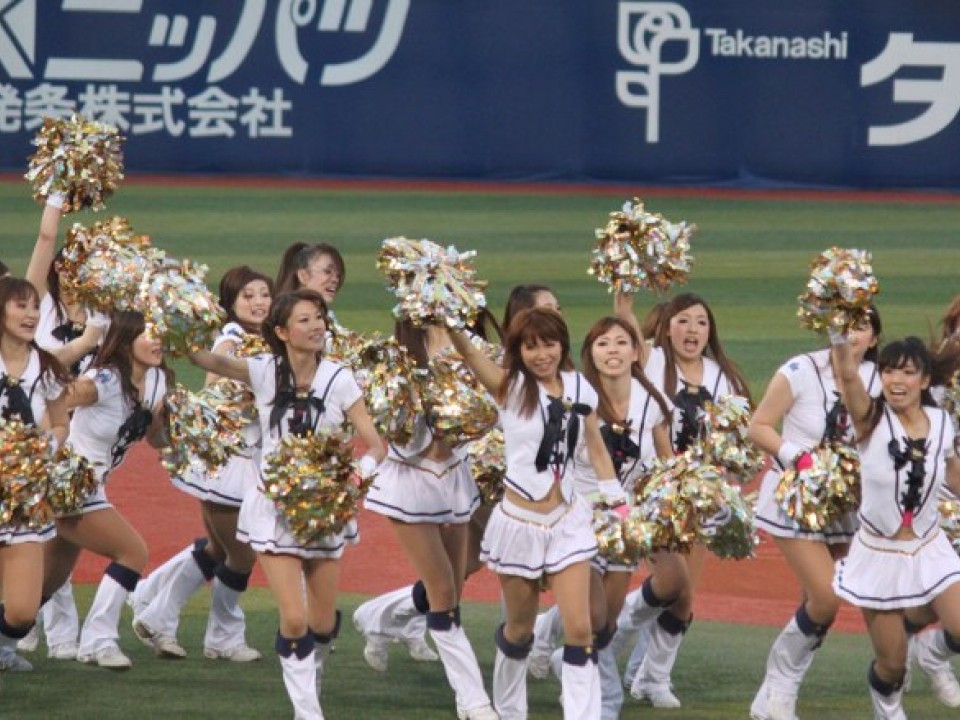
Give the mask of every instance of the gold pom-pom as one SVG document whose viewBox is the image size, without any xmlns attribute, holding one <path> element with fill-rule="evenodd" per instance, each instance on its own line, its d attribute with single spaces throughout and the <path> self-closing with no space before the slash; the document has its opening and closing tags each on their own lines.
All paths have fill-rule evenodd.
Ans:
<svg viewBox="0 0 960 720">
<path fill-rule="evenodd" d="M 17 417 L 7 420 L 0 419 L 0 500 L 0 525 L 21 526 L 36 530 L 49 524 L 54 517 L 47 499 L 47 491 L 52 453 L 52 442 L 50 436 L 32 425 L 26 425 Z"/>
<path fill-rule="evenodd" d="M 704 432 L 699 440 L 701 454 L 706 462 L 726 469 L 728 479 L 742 484 L 750 482 L 762 468 L 765 458 L 764 453 L 749 439 L 748 430 L 752 413 L 747 399 L 741 396 L 729 395 L 704 404 L 702 420 Z"/>
<path fill-rule="evenodd" d="M 62 209 L 65 214 L 83 208 L 103 210 L 105 200 L 112 194 L 123 177 L 122 137 L 115 127 L 85 119 L 80 115 L 74 114 L 68 119 L 44 118 L 43 125 L 31 143 L 37 148 L 29 163 L 29 167 L 25 177 L 32 185 L 35 199 L 43 204 L 52 193 L 62 193 L 65 197 Z"/>
<path fill-rule="evenodd" d="M 498 413 L 495 401 L 480 385 L 461 357 L 453 351 L 446 351 L 429 359 L 430 378 L 422 384 L 422 400 L 428 423 L 436 435 L 451 445 L 459 445 L 481 437 L 488 433 L 497 423 Z"/>
<path fill-rule="evenodd" d="M 846 513 L 856 509 L 859 505 L 860 495 L 860 462 L 857 450 L 846 443 L 833 441 L 824 441 L 810 451 L 811 466 L 799 471 L 794 467 L 787 469 L 781 477 L 775 490 L 775 499 L 788 516 L 803 527 L 819 532 Z"/>
<path fill-rule="evenodd" d="M 848 331 L 865 319 L 879 287 L 878 282 L 872 271 L 871 255 L 868 251 L 833 247 L 818 255 L 811 264 L 811 274 L 804 293 L 799 296 L 798 315 L 803 326 L 818 332 L 825 332 L 830 329 L 842 332 Z"/>
<path fill-rule="evenodd" d="M 326 536 L 338 533 L 359 511 L 361 502 L 374 477 L 360 480 L 358 462 L 353 458 L 351 438 L 339 431 L 322 429 L 317 433 L 304 436 L 284 435 L 276 450 L 267 460 L 263 474 L 265 496 L 272 500 L 298 541 L 306 545 Z"/>
<path fill-rule="evenodd" d="M 87 498 L 95 492 L 99 484 L 97 473 L 87 459 L 75 453 L 69 443 L 61 447 L 53 458 L 47 491 L 47 500 L 54 515 L 58 516 L 72 514 L 78 512 Z"/>
<path fill-rule="evenodd" d="M 598 505 L 594 507 L 593 530 L 598 544 L 598 555 L 614 565 L 634 566 L 652 553 L 657 529 L 655 523 L 649 521 L 644 510 L 639 507 L 632 507 L 625 517 L 621 517 L 608 508 Z"/>
<path fill-rule="evenodd" d="M 689 254 L 691 238 L 697 226 L 684 222 L 672 223 L 659 214 L 647 212 L 639 198 L 634 198 L 632 202 L 627 202 L 620 211 L 612 212 L 606 226 L 595 231 L 597 241 L 587 273 L 593 275 L 603 284 L 607 284 L 610 292 L 636 292 L 642 288 L 662 292 L 674 285 L 687 282 L 693 259 Z"/>
<path fill-rule="evenodd" d="M 178 384 L 164 399 L 167 419 L 167 431 L 171 442 L 161 453 L 163 465 L 171 475 L 181 477 L 191 471 L 214 477 L 233 456 L 245 449 L 242 430 L 249 424 L 249 411 L 245 404 L 245 394 L 236 402 L 235 387 L 240 384 L 229 381 L 215 383 L 196 394 Z"/>
<path fill-rule="evenodd" d="M 948 500 L 941 500 L 938 504 L 938 508 L 940 516 L 940 526 L 951 543 L 956 552 L 960 553 L 960 499 L 952 499 Z"/>
<path fill-rule="evenodd" d="M 960 371 L 956 371 L 945 385 L 943 389 L 943 396 L 939 404 L 948 414 L 952 418 L 955 427 L 960 427 Z"/>
<path fill-rule="evenodd" d="M 445 248 L 429 240 L 412 240 L 402 237 L 384 239 L 377 261 L 377 267 L 386 277 L 387 285 L 401 301 L 392 310 L 397 319 L 407 318 L 415 325 L 442 324 L 455 328 L 470 327 L 475 323 L 481 309 L 487 305 L 483 290 L 487 282 L 475 279 L 476 271 L 472 262 L 475 251 L 459 252 L 452 246 Z"/>
<path fill-rule="evenodd" d="M 491 506 L 495 505 L 502 500 L 504 493 L 504 486 L 503 482 L 506 475 L 505 447 L 502 431 L 498 429 L 494 429 L 485 435 L 469 443 L 465 446 L 472 476 L 479 490 L 483 504 Z"/>
</svg>

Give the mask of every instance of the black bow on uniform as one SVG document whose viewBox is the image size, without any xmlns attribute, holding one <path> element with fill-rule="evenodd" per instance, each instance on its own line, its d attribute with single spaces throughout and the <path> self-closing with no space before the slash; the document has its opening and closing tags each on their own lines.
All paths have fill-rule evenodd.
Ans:
<svg viewBox="0 0 960 720">
<path fill-rule="evenodd" d="M 901 503 L 905 512 L 913 513 L 920 505 L 925 474 L 925 464 L 926 446 L 925 439 L 912 440 L 904 436 L 902 449 L 896 438 L 892 439 L 888 445 L 888 451 L 894 462 L 895 470 L 901 470 L 910 462 L 910 467 L 907 472 L 906 489 L 901 495 Z"/>
<path fill-rule="evenodd" d="M 85 328 L 84 324 L 68 321 L 51 330 L 51 335 L 56 339 L 65 344 L 81 337 Z"/>
<path fill-rule="evenodd" d="M 288 410 L 293 410 L 293 415 L 288 424 L 290 433 L 301 436 L 314 429 L 316 422 L 325 411 L 325 405 L 322 399 L 313 395 L 312 390 L 307 394 L 299 394 L 292 390 L 285 390 L 277 393 L 270 416 L 270 426 L 279 429 L 281 421 Z"/>
<path fill-rule="evenodd" d="M 26 425 L 34 425 L 35 421 L 29 399 L 22 386 L 22 381 L 15 380 L 7 374 L 2 374 L 0 378 L 0 401 L 4 396 L 8 399 L 0 415 L 5 420 L 9 420 L 16 416 Z"/>
<path fill-rule="evenodd" d="M 559 398 L 549 396 L 544 425 L 543 437 L 535 458 L 535 466 L 538 472 L 543 472 L 551 464 L 558 468 L 563 464 L 566 457 L 570 457 L 574 452 L 579 433 L 579 415 L 589 415 L 591 409 L 588 405 L 581 403 L 568 403 Z M 566 429 L 567 451 L 565 456 L 561 445 L 564 435 L 563 421 L 567 411 L 572 411 Z"/>
<path fill-rule="evenodd" d="M 120 427 L 118 431 L 118 438 L 111 449 L 112 463 L 112 468 L 117 467 L 123 459 L 129 447 L 144 437 L 153 420 L 152 412 L 147 408 L 138 404 Z"/>
<path fill-rule="evenodd" d="M 625 462 L 629 460 L 637 460 L 640 456 L 640 447 L 632 439 L 630 435 L 630 425 L 629 421 L 625 424 L 608 424 L 601 427 L 600 431 L 618 477 Z"/>
<path fill-rule="evenodd" d="M 713 399 L 706 387 L 696 385 L 686 384 L 684 388 L 675 395 L 674 403 L 680 414 L 681 425 L 675 439 L 675 448 L 681 452 L 687 450 L 699 436 L 701 428 L 700 415 L 705 403 Z"/>
</svg>

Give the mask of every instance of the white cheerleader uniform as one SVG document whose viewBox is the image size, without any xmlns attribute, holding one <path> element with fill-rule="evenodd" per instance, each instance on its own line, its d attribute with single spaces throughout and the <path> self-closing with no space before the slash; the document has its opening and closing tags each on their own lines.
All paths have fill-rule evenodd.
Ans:
<svg viewBox="0 0 960 720">
<path fill-rule="evenodd" d="M 165 372 L 160 368 L 148 368 L 146 372 L 144 398 L 141 406 L 132 406 L 122 389 L 119 373 L 114 367 L 90 368 L 82 375 L 92 379 L 96 387 L 97 399 L 93 405 L 77 407 L 71 419 L 68 442 L 77 454 L 87 459 L 99 479 L 98 487 L 85 500 L 81 509 L 71 514 L 84 514 L 113 506 L 107 498 L 105 489 L 109 473 L 121 464 L 131 446 L 142 438 L 150 424 L 152 414 L 158 410 L 167 390 Z"/>
<path fill-rule="evenodd" d="M 248 491 L 242 502 L 238 520 L 237 539 L 249 544 L 256 552 L 292 555 L 306 559 L 340 559 L 346 546 L 359 543 L 359 533 L 356 520 L 350 520 L 339 533 L 322 537 L 305 545 L 298 540 L 273 502 L 264 495 L 263 472 L 268 466 L 270 457 L 278 447 L 282 436 L 291 432 L 291 421 L 296 421 L 294 408 L 285 408 L 278 427 L 271 425 L 271 417 L 277 392 L 277 358 L 270 353 L 247 359 L 251 388 L 255 396 L 261 429 L 262 445 L 260 467 L 260 481 Z M 362 393 L 352 373 L 347 369 L 324 358 L 319 365 L 310 387 L 312 398 L 321 402 L 322 410 L 314 403 L 301 421 L 304 427 L 316 432 L 322 428 L 339 428 L 345 420 L 347 411 L 362 398 Z"/>
<path fill-rule="evenodd" d="M 58 315 L 56 304 L 50 294 L 46 293 L 40 303 L 40 316 L 35 337 L 35 341 L 40 348 L 53 352 L 62 348 L 82 334 L 83 326 L 61 319 L 67 316 L 62 304 Z M 70 369 L 73 374 L 78 376 L 90 367 L 96 355 L 96 351 L 91 351 L 74 363 Z"/>
<path fill-rule="evenodd" d="M 47 402 L 55 400 L 60 397 L 64 389 L 62 385 L 50 375 L 41 376 L 40 356 L 38 350 L 31 350 L 27 363 L 19 384 L 27 398 L 32 415 L 33 425 L 40 425 L 46 414 Z M 51 523 L 38 529 L 32 529 L 17 525 L 0 525 L 0 545 L 33 542 L 43 542 L 55 537 L 55 525 Z M 10 396 L 6 384 L 10 382 L 5 364 L 0 356 L 0 416 L 6 415 L 10 402 Z M 26 423 L 30 418 L 20 418 Z"/>
<path fill-rule="evenodd" d="M 499 408 L 505 444 L 506 468 L 505 486 L 531 502 L 545 498 L 555 482 L 560 484 L 565 502 L 546 514 L 540 514 L 519 506 L 505 498 L 493 510 L 482 541 L 480 558 L 493 572 L 536 580 L 547 574 L 554 574 L 575 563 L 592 560 L 598 548 L 592 528 L 592 507 L 573 490 L 573 466 L 576 462 L 576 438 L 572 437 L 574 427 L 582 426 L 582 418 L 572 421 L 578 410 L 570 404 L 585 406 L 584 410 L 595 411 L 598 399 L 596 391 L 579 372 L 561 372 L 564 406 L 558 440 L 551 449 L 549 465 L 541 471 L 536 467 L 536 460 L 548 423 L 552 401 L 542 386 L 538 386 L 539 402 L 532 415 L 525 417 L 519 414 L 523 386 L 518 381 L 510 388 L 506 400 Z"/>
<path fill-rule="evenodd" d="M 198 471 L 190 470 L 180 476 L 171 476 L 171 482 L 178 489 L 200 500 L 219 505 L 239 508 L 248 492 L 257 485 L 259 477 L 259 449 L 261 442 L 261 426 L 256 420 L 243 429 L 242 436 L 245 448 L 242 452 L 232 456 L 216 475 L 211 476 Z M 246 334 L 238 323 L 230 322 L 223 327 L 221 335 L 214 341 L 212 348 L 214 352 L 225 343 L 241 343 Z"/>
<path fill-rule="evenodd" d="M 643 476 L 656 456 L 656 450 L 653 438 L 653 429 L 666 419 L 659 404 L 636 378 L 631 378 L 630 397 L 627 419 L 627 436 L 636 449 L 636 454 L 630 453 L 619 463 L 618 478 L 625 491 L 631 495 L 637 480 Z M 578 445 L 572 480 L 574 491 L 585 498 L 595 497 L 598 492 L 598 479 L 588 455 L 586 445 L 581 435 Z M 598 555 L 593 561 L 593 566 L 603 574 L 607 572 L 632 572 L 638 566 L 613 564 Z M 613 451 L 611 455 L 616 468 L 618 462 Z M 601 432 L 607 424 L 601 420 Z"/>
<path fill-rule="evenodd" d="M 911 463 L 907 462 L 899 470 L 890 451 L 892 440 L 902 449 L 907 435 L 895 413 L 885 407 L 879 423 L 869 438 L 860 444 L 862 497 L 859 513 L 860 525 L 847 556 L 837 564 L 833 587 L 838 596 L 859 607 L 880 610 L 890 610 L 927 605 L 950 585 L 960 582 L 960 559 L 940 528 L 937 501 L 940 487 L 945 481 L 947 459 L 953 456 L 954 429 L 950 420 L 941 408 L 923 406 L 929 421 L 929 432 L 924 441 L 923 475 L 911 524 L 917 538 L 908 540 L 893 539 L 901 527 L 905 515 L 904 500 Z"/>
<path fill-rule="evenodd" d="M 829 348 L 811 353 L 795 356 L 777 370 L 788 381 L 794 401 L 784 417 L 781 436 L 784 442 L 792 442 L 803 451 L 809 451 L 819 444 L 828 431 L 827 420 L 829 415 L 840 421 L 835 405 L 839 402 L 839 393 L 833 371 Z M 757 505 L 756 525 L 774 537 L 805 539 L 830 544 L 849 543 L 857 528 L 856 511 L 851 511 L 819 531 L 810 530 L 787 515 L 775 498 L 775 492 L 784 471 L 775 459 L 773 465 L 763 478 Z M 859 372 L 864 386 L 872 397 L 879 396 L 881 389 L 876 365 L 871 360 L 860 363 Z M 852 443 L 852 428 L 830 428 L 831 432 L 841 430 Z"/>
</svg>

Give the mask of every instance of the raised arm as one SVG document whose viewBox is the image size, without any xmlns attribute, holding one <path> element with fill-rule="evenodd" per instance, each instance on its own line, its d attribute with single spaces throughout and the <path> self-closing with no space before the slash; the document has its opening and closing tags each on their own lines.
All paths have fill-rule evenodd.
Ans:
<svg viewBox="0 0 960 720">
<path fill-rule="evenodd" d="M 501 386 L 504 375 L 504 370 L 484 354 L 472 343 L 467 335 L 461 331 L 450 329 L 449 334 L 454 346 L 478 380 L 492 395 L 496 396 Z"/>
<path fill-rule="evenodd" d="M 44 207 L 38 236 L 27 270 L 25 278 L 35 287 L 41 299 L 50 291 L 47 285 L 47 276 L 57 251 L 57 241 L 62 211 L 63 197 L 55 194 L 49 197 Z"/>
<path fill-rule="evenodd" d="M 246 360 L 216 354 L 206 350 L 188 353 L 188 359 L 194 364 L 210 373 L 240 381 L 248 385 L 251 381 L 249 373 L 249 368 Z"/>
<path fill-rule="evenodd" d="M 105 333 L 108 322 L 105 315 L 88 312 L 88 319 L 83 332 L 81 336 L 64 345 L 50 350 L 60 363 L 68 367 L 96 349 Z"/>
<path fill-rule="evenodd" d="M 614 295 L 614 313 L 616 317 L 628 323 L 635 331 L 640 341 L 638 349 L 638 360 L 642 368 L 645 367 L 649 354 L 649 347 L 643 335 L 641 326 L 636 316 L 634 305 L 634 293 L 616 292 Z"/>
<path fill-rule="evenodd" d="M 850 347 L 846 335 L 831 332 L 831 356 L 841 395 L 855 429 L 858 438 L 864 436 L 869 428 L 869 422 L 873 401 L 863 384 L 859 371 L 858 363 Z"/>
</svg>

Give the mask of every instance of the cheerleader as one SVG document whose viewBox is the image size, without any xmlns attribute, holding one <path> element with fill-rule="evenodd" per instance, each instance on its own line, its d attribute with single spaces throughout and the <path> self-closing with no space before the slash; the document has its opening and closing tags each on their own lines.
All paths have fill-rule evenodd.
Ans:
<svg viewBox="0 0 960 720">
<path fill-rule="evenodd" d="M 59 275 L 56 268 L 58 230 L 62 215 L 63 195 L 55 193 L 48 197 L 42 214 L 40 230 L 27 270 L 26 279 L 32 283 L 39 293 L 41 314 L 36 337 L 37 345 L 51 353 L 76 376 L 88 368 L 92 362 L 108 322 L 104 315 L 89 311 L 68 294 L 61 291 Z M 60 589 L 44 603 L 40 618 L 33 631 L 17 645 L 21 650 L 34 651 L 38 645 L 41 624 L 45 630 L 49 659 L 72 660 L 76 659 L 79 619 L 69 578 Z"/>
<path fill-rule="evenodd" d="M 958 366 L 958 352 L 955 346 L 934 357 L 918 338 L 911 337 L 885 345 L 878 361 L 883 394 L 874 400 L 862 381 L 849 335 L 832 334 L 840 386 L 856 435 L 861 462 L 861 487 L 860 524 L 847 555 L 837 565 L 832 585 L 839 597 L 861 608 L 876 656 L 867 673 L 875 719 L 906 719 L 901 700 L 907 656 L 906 622 L 915 628 L 939 620 L 943 629 L 936 631 L 928 652 L 943 663 L 960 649 L 960 560 L 940 527 L 937 500 L 941 486 L 947 484 L 955 494 L 960 494 L 960 463 L 954 449 L 954 429 L 946 412 L 936 406 L 930 394 L 930 384 L 944 382 Z"/>
<path fill-rule="evenodd" d="M 566 720 L 595 720 L 601 713 L 600 689 L 590 612 L 590 560 L 597 554 L 590 506 L 574 492 L 571 481 L 574 449 L 582 432 L 603 500 L 614 507 L 626 500 L 598 427 L 596 392 L 582 375 L 572 370 L 569 335 L 562 317 L 553 310 L 535 308 L 521 312 L 512 320 L 506 341 L 504 367 L 497 365 L 476 349 L 462 332 L 452 333 L 455 345 L 480 382 L 497 398 L 504 438 L 507 467 L 504 498 L 493 512 L 483 538 L 481 557 L 499 577 L 507 620 L 496 631 L 497 650 L 493 681 L 495 705 L 504 719 L 527 717 L 526 675 L 541 584 L 545 582 L 557 600 L 566 642 L 562 658 L 562 706 Z"/>
<path fill-rule="evenodd" d="M 257 661 L 262 654 L 245 643 L 245 616 L 239 605 L 239 598 L 246 589 L 257 557 L 250 546 L 236 539 L 238 517 L 242 499 L 258 480 L 258 462 L 255 455 L 260 444 L 260 426 L 255 421 L 243 431 L 246 450 L 232 457 L 213 479 L 192 472 L 171 479 L 175 487 L 201 500 L 201 515 L 208 535 L 197 540 L 154 571 L 137 588 L 130 601 L 134 609 L 133 629 L 136 635 L 162 658 L 185 658 L 186 652 L 176 639 L 180 613 L 187 601 L 206 581 L 211 582 L 211 603 L 202 651 L 206 658 L 243 662 Z M 214 353 L 233 357 L 247 335 L 260 335 L 261 325 L 269 311 L 272 293 L 272 279 L 244 265 L 228 270 L 222 277 L 219 288 L 220 302 L 227 315 L 227 322 L 213 346 Z M 207 377 L 207 384 L 217 381 L 217 376 Z"/>
<path fill-rule="evenodd" d="M 360 462 L 361 475 L 371 474 L 384 455 L 383 445 L 374 427 L 352 373 L 322 357 L 327 331 L 326 305 L 321 294 L 303 289 L 277 296 L 263 325 L 263 335 L 272 352 L 249 359 L 239 359 L 204 351 L 190 354 L 190 360 L 209 372 L 248 384 L 255 396 L 262 436 L 261 477 L 284 434 L 310 434 L 324 428 L 337 428 L 348 420 L 368 450 Z M 280 623 L 276 641 L 284 682 L 298 720 L 322 720 L 317 676 L 341 625 L 336 605 L 340 562 L 345 546 L 359 542 L 356 521 L 351 521 L 342 531 L 305 544 L 298 540 L 260 483 L 244 496 L 236 536 L 255 550 L 279 609 Z"/>
<path fill-rule="evenodd" d="M 654 346 L 640 345 L 640 360 L 646 375 L 671 403 L 671 441 L 675 453 L 685 452 L 703 432 L 700 415 L 705 402 L 728 395 L 737 395 L 749 398 L 749 391 L 741 374 L 723 351 L 715 318 L 704 298 L 685 292 L 675 297 L 659 310 L 659 323 Z M 639 589 L 628 595 L 618 621 L 618 629 L 613 644 L 615 654 L 623 647 L 631 646 L 641 631 L 649 633 L 649 638 L 636 644 L 624 675 L 633 696 L 661 708 L 680 708 L 680 702 L 672 690 L 670 676 L 683 638 L 692 620 L 693 595 L 700 578 L 706 558 L 706 549 L 697 543 L 688 553 L 657 552 L 649 563 L 651 574 Z M 638 327 L 633 310 L 633 295 L 621 293 L 614 298 L 617 315 Z"/>
<path fill-rule="evenodd" d="M 629 494 L 647 466 L 656 457 L 670 457 L 672 453 L 667 422 L 669 406 L 641 369 L 637 361 L 641 341 L 632 325 L 621 319 L 609 317 L 600 320 L 589 331 L 582 346 L 581 361 L 584 376 L 599 394 L 598 412 L 601 432 L 623 489 Z M 599 556 L 593 560 L 591 578 L 591 601 L 602 696 L 601 720 L 614 720 L 619 717 L 623 699 L 623 686 L 618 672 L 616 658 L 609 644 L 616 632 L 618 616 L 623 606 L 632 573 L 637 566 L 611 563 Z M 535 659 L 544 658 L 549 662 L 553 646 L 562 632 L 557 606 L 537 617 L 530 673 L 536 677 L 532 665 Z M 588 458 L 586 446 L 580 441 L 574 463 L 574 490 L 588 501 L 598 496 L 598 482 Z"/>
<path fill-rule="evenodd" d="M 302 288 L 310 289 L 321 294 L 328 307 L 333 303 L 346 278 L 345 263 L 339 250 L 328 243 L 309 244 L 302 242 L 297 242 L 290 245 L 284 253 L 275 281 L 275 290 L 278 295 Z"/>
<path fill-rule="evenodd" d="M 774 493 L 784 470 L 793 467 L 801 469 L 809 463 L 809 452 L 823 440 L 852 440 L 847 411 L 839 392 L 836 370 L 836 352 L 826 349 L 791 358 L 778 370 L 753 416 L 749 432 L 751 439 L 776 461 L 763 478 L 757 508 L 757 526 L 770 535 L 799 580 L 804 599 L 794 616 L 779 635 L 769 653 L 764 680 L 751 706 L 751 717 L 755 720 L 793 720 L 800 685 L 839 608 L 839 600 L 831 587 L 835 561 L 845 555 L 856 528 L 856 517 L 853 511 L 819 531 L 813 531 L 789 517 L 776 501 Z M 868 393 L 874 396 L 881 392 L 876 363 L 882 326 L 878 312 L 872 307 L 866 318 L 849 333 L 849 348 Z"/>
<path fill-rule="evenodd" d="M 426 626 L 437 648 L 448 680 L 455 693 L 458 715 L 463 720 L 493 720 L 499 716 L 492 709 L 472 646 L 461 625 L 459 603 L 466 574 L 468 523 L 480 502 L 479 492 L 471 476 L 462 451 L 456 451 L 435 435 L 422 414 L 417 420 L 413 438 L 405 446 L 390 443 L 387 458 L 367 496 L 365 507 L 389 518 L 399 541 L 424 587 L 423 608 L 426 612 Z M 450 346 L 450 337 L 440 327 L 416 328 L 408 321 L 397 322 L 395 334 L 399 344 L 407 349 L 419 367 L 427 368 L 429 358 Z"/>
<path fill-rule="evenodd" d="M 67 580 L 82 549 L 87 549 L 110 560 L 81 630 L 77 656 L 79 662 L 116 670 L 128 669 L 132 663 L 117 645 L 120 613 L 129 592 L 133 592 L 147 561 L 147 547 L 141 536 L 107 499 L 105 486 L 110 475 L 123 461 L 129 448 L 144 437 L 152 446 L 160 448 L 165 442 L 162 414 L 163 400 L 173 374 L 164 366 L 162 340 L 139 312 L 115 312 L 101 349 L 92 367 L 73 383 L 67 393 L 68 405 L 73 409 L 68 440 L 78 454 L 87 459 L 98 473 L 99 488 L 85 500 L 80 512 L 57 518 L 57 537 L 46 545 L 44 590 L 47 597 Z"/>
<path fill-rule="evenodd" d="M 68 413 L 62 390 L 71 377 L 51 354 L 37 347 L 35 337 L 40 315 L 40 300 L 36 290 L 28 281 L 8 277 L 0 279 L 0 416 L 6 421 L 17 417 L 25 425 L 40 426 L 52 433 L 57 444 L 62 444 L 67 434 Z M 40 606 L 43 581 L 43 544 L 55 536 L 53 523 L 39 529 L 13 525 L 0 525 L 0 584 L 3 600 L 0 610 L 0 670 L 29 671 L 33 666 L 15 653 L 14 647 L 32 628 Z"/>
</svg>

